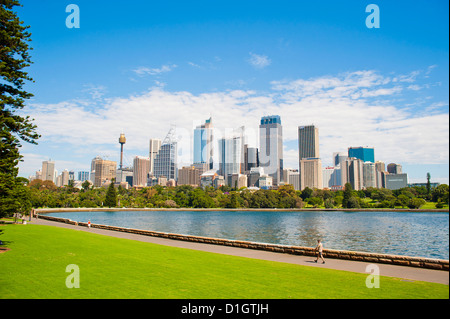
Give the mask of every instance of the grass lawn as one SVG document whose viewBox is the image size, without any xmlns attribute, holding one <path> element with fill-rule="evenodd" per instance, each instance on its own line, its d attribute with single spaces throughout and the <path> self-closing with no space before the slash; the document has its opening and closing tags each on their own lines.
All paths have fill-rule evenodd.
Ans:
<svg viewBox="0 0 450 319">
<path fill-rule="evenodd" d="M 8 225 L 0 226 L 0 238 L 10 250 L 0 254 L 0 298 L 155 298 L 167 299 L 172 298 L 250 299 L 327 298 L 374 298 L 378 299 L 393 298 L 449 298 L 449 289 L 447 285 L 422 282 L 408 282 L 393 278 L 381 277 L 380 288 L 367 288 L 365 284 L 367 275 L 348 272 L 237 257 L 164 246 L 95 234 L 76 230 L 29 224 L 27 225 Z M 77 264 L 80 272 L 80 288 L 66 288 L 66 278 L 71 274 L 65 272 L 68 264 Z"/>
</svg>

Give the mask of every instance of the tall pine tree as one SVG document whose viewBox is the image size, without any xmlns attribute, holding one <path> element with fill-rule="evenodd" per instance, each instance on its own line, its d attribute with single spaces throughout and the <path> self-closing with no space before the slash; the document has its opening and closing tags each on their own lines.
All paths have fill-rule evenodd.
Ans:
<svg viewBox="0 0 450 319">
<path fill-rule="evenodd" d="M 112 180 L 107 190 L 104 205 L 108 207 L 116 207 L 117 205 L 117 194 L 114 185 L 115 179 L 112 179 Z"/>
<path fill-rule="evenodd" d="M 18 164 L 22 157 L 19 152 L 21 141 L 37 144 L 36 140 L 40 137 L 36 132 L 36 128 L 29 116 L 23 117 L 17 113 L 25 107 L 25 100 L 31 98 L 32 94 L 24 90 L 25 81 L 33 81 L 23 69 L 27 67 L 32 63 L 29 55 L 31 35 L 27 30 L 29 26 L 25 26 L 13 10 L 15 6 L 21 6 L 17 0 L 0 0 L 0 7 L 0 107 L 0 216 L 7 215 L 17 212 L 23 212 L 24 203 L 17 200 L 18 196 L 22 189 L 21 180 L 17 178 L 18 172 Z"/>
</svg>

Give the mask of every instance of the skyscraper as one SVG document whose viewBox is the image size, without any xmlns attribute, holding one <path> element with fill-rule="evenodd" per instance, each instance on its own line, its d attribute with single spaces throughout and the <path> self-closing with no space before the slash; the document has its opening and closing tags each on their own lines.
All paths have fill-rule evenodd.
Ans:
<svg viewBox="0 0 450 319">
<path fill-rule="evenodd" d="M 377 187 L 377 181 L 376 164 L 372 162 L 367 162 L 363 163 L 363 184 L 364 188 L 373 187 L 373 188 Z"/>
<path fill-rule="evenodd" d="M 147 186 L 147 182 L 149 174 L 150 164 L 150 158 L 148 157 L 136 156 L 133 161 L 133 186 Z"/>
<path fill-rule="evenodd" d="M 43 181 L 48 180 L 53 182 L 56 183 L 56 179 L 55 175 L 56 175 L 55 167 L 55 163 L 56 162 L 48 160 L 50 161 L 43 161 L 42 164 L 42 179 Z"/>
<path fill-rule="evenodd" d="M 260 151 L 259 155 L 260 167 L 264 167 L 264 172 L 272 177 L 274 185 L 278 185 L 283 180 L 283 141 L 282 128 L 280 116 L 275 115 L 273 116 L 266 116 L 261 118 L 259 129 L 260 129 Z"/>
<path fill-rule="evenodd" d="M 374 155 L 374 148 L 364 147 L 349 147 L 348 150 L 348 157 L 352 157 L 360 159 L 364 162 L 370 162 L 374 163 L 375 162 Z"/>
<path fill-rule="evenodd" d="M 341 163 L 346 162 L 344 161 L 348 158 L 348 154 L 343 152 L 334 152 L 333 155 L 333 164 L 336 168 L 337 166 L 341 167 Z"/>
<path fill-rule="evenodd" d="M 154 175 L 154 161 L 161 147 L 161 140 L 159 139 L 150 139 L 149 144 L 149 152 L 150 166 L 149 173 L 152 175 Z"/>
<path fill-rule="evenodd" d="M 210 118 L 204 122 L 206 123 L 196 127 L 194 131 L 194 164 L 200 164 L 207 163 L 209 169 L 213 169 L 213 132 L 212 119 Z"/>
<path fill-rule="evenodd" d="M 387 165 L 387 170 L 389 173 L 390 174 L 402 174 L 402 166 L 399 164 L 393 163 L 391 163 Z"/>
<path fill-rule="evenodd" d="M 344 184 L 349 182 L 354 190 L 359 190 L 363 189 L 364 184 L 363 175 L 363 162 L 361 159 L 349 157 L 345 162 L 343 167 L 341 167 L 341 174 Z"/>
<path fill-rule="evenodd" d="M 83 182 L 84 181 L 88 180 L 89 178 L 89 172 L 87 171 L 79 171 L 78 174 L 78 180 Z"/>
<path fill-rule="evenodd" d="M 313 125 L 309 125 L 307 126 L 299 126 L 298 129 L 299 157 L 300 186 L 303 190 L 305 187 L 323 189 L 322 163 L 319 157 L 319 129 Z"/>
<path fill-rule="evenodd" d="M 323 185 L 322 164 L 320 158 L 302 158 L 300 161 L 299 171 L 300 175 L 300 186 L 302 190 L 307 187 L 313 189 L 313 188 L 322 189 Z"/>
<path fill-rule="evenodd" d="M 171 128 L 169 132 L 163 142 L 157 154 L 154 159 L 154 168 L 153 175 L 157 178 L 163 176 L 168 180 L 172 179 L 177 180 L 178 173 L 177 162 L 178 161 L 177 154 L 177 143 L 175 140 L 175 128 Z"/>
<path fill-rule="evenodd" d="M 222 138 L 218 140 L 219 148 L 219 175 L 224 176 L 226 182 L 228 177 L 233 174 L 238 174 L 241 172 L 242 158 L 242 136 L 236 136 L 228 138 Z"/>
<path fill-rule="evenodd" d="M 319 158 L 319 133 L 318 129 L 313 124 L 308 126 L 299 126 L 298 128 L 299 156 L 299 160 L 306 158 Z"/>
<path fill-rule="evenodd" d="M 112 179 L 116 177 L 116 171 L 117 163 L 114 161 L 104 160 L 99 157 L 94 158 L 95 176 L 94 186 L 96 187 L 100 187 L 107 181 L 112 181 Z"/>
<path fill-rule="evenodd" d="M 259 167 L 259 160 L 258 149 L 254 147 L 248 147 L 248 144 L 244 144 L 244 167 L 243 172 L 248 173 L 250 172 L 251 168 L 258 167 Z"/>
<path fill-rule="evenodd" d="M 69 172 L 66 168 L 61 174 L 61 186 L 65 186 L 69 184 Z"/>
</svg>

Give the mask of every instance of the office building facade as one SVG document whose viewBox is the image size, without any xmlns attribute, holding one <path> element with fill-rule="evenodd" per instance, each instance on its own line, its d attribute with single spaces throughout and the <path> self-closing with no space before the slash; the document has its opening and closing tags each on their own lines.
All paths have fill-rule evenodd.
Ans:
<svg viewBox="0 0 450 319">
<path fill-rule="evenodd" d="M 190 185 L 195 187 L 200 185 L 200 177 L 203 172 L 201 174 L 199 169 L 198 169 L 194 166 L 190 166 L 188 167 L 184 167 L 178 170 L 178 185 Z"/>
<path fill-rule="evenodd" d="M 47 180 L 56 183 L 56 177 L 55 162 L 53 161 L 43 161 L 42 164 L 42 171 L 41 169 L 42 175 L 42 180 L 45 181 Z"/>
<path fill-rule="evenodd" d="M 341 176 L 344 185 L 349 182 L 354 190 L 359 190 L 363 189 L 364 185 L 363 174 L 363 164 L 364 164 L 362 160 L 357 158 L 348 158 L 345 162 L 344 167 L 341 168 Z"/>
<path fill-rule="evenodd" d="M 402 173 L 398 174 L 386 174 L 385 177 L 385 188 L 392 190 L 400 189 L 403 188 L 407 187 L 408 183 L 407 178 L 407 174 L 405 173 Z"/>
<path fill-rule="evenodd" d="M 349 147 L 348 150 L 348 157 L 358 158 L 364 162 L 370 162 L 375 163 L 374 148 L 364 147 Z"/>
<path fill-rule="evenodd" d="M 319 151 L 319 133 L 318 128 L 313 125 L 307 126 L 299 126 L 298 129 L 299 160 L 306 158 L 320 158 Z"/>
<path fill-rule="evenodd" d="M 150 175 L 154 175 L 154 161 L 161 147 L 161 143 L 162 143 L 160 139 L 150 139 L 149 144 L 149 154 L 150 164 L 149 173 Z"/>
<path fill-rule="evenodd" d="M 264 172 L 273 178 L 273 184 L 278 185 L 283 180 L 283 136 L 280 116 L 275 115 L 273 116 L 266 116 L 261 118 L 259 129 L 260 145 L 259 160 L 260 166 L 264 168 Z"/>
<path fill-rule="evenodd" d="M 219 139 L 218 143 L 219 147 L 219 175 L 223 175 L 227 182 L 229 175 L 241 173 L 241 169 L 243 156 L 242 152 L 243 148 L 242 140 L 242 136 L 235 136 L 228 138 L 223 138 Z"/>
<path fill-rule="evenodd" d="M 172 179 L 177 180 L 178 175 L 177 160 L 177 142 L 172 141 L 168 143 L 162 144 L 160 149 L 154 160 L 154 170 L 153 175 L 157 178 L 161 176 L 165 176 L 168 180 Z"/>
<path fill-rule="evenodd" d="M 147 186 L 150 168 L 150 157 L 136 156 L 133 160 L 133 186 Z"/>
<path fill-rule="evenodd" d="M 366 188 L 376 188 L 377 186 L 377 179 L 376 164 L 372 162 L 364 162 L 363 165 L 363 187 Z"/>
<path fill-rule="evenodd" d="M 319 129 L 313 125 L 306 126 L 298 126 L 299 164 L 300 185 L 301 189 L 308 187 L 321 189 L 323 188 L 322 165 L 319 155 Z"/>
<path fill-rule="evenodd" d="M 194 158 L 193 160 L 194 164 L 200 163 L 204 163 L 208 164 L 208 169 L 213 169 L 213 159 L 214 151 L 213 144 L 214 139 L 212 119 L 210 118 L 204 122 L 206 123 L 196 127 L 194 131 L 194 154 Z"/>
<path fill-rule="evenodd" d="M 105 160 L 100 158 L 101 157 L 96 157 L 94 160 L 94 168 L 95 175 L 94 186 L 97 187 L 101 187 L 104 183 L 109 181 L 110 183 L 116 176 L 116 171 L 117 163 L 114 161 Z"/>
<path fill-rule="evenodd" d="M 308 187 L 312 189 L 314 188 L 321 189 L 323 188 L 322 165 L 320 158 L 304 158 L 300 160 L 299 172 L 300 178 L 300 186 L 302 190 Z"/>
</svg>

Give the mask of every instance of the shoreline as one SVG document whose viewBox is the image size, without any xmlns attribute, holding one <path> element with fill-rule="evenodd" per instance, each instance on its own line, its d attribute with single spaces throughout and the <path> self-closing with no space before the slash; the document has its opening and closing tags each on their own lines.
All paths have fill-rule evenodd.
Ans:
<svg viewBox="0 0 450 319">
<path fill-rule="evenodd" d="M 278 212 L 276 211 L 297 212 L 305 211 L 312 212 L 334 211 L 353 212 L 426 212 L 449 213 L 449 209 L 409 209 L 375 208 L 356 208 L 352 209 L 344 208 L 146 208 L 114 208 L 98 207 L 96 208 L 36 208 L 34 213 L 41 213 L 74 212 L 80 212 L 87 211 L 85 212 L 104 211 L 259 211 Z"/>
<path fill-rule="evenodd" d="M 247 241 L 226 239 L 164 232 L 138 229 L 98 224 L 89 224 L 85 222 L 80 222 L 58 217 L 44 215 L 37 215 L 37 220 L 42 219 L 78 227 L 80 226 L 88 229 L 92 228 L 146 236 L 163 238 L 171 240 L 182 241 L 233 247 L 274 252 L 293 255 L 312 256 L 316 255 L 315 249 L 310 247 L 263 243 Z M 353 251 L 329 249 L 324 249 L 324 257 L 334 259 L 348 260 L 366 262 L 395 265 L 438 270 L 449 271 L 449 260 L 424 257 L 418 257 L 398 255 Z"/>
</svg>

